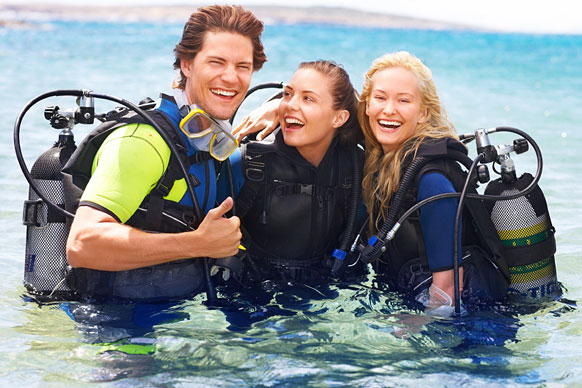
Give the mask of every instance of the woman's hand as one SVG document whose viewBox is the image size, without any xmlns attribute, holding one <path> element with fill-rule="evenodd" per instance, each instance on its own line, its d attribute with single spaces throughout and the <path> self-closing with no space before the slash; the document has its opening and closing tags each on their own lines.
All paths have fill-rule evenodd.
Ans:
<svg viewBox="0 0 582 388">
<path fill-rule="evenodd" d="M 243 137 L 253 133 L 257 133 L 256 140 L 263 140 L 268 135 L 274 131 L 279 124 L 279 119 L 278 108 L 280 99 L 274 99 L 263 104 L 246 116 L 238 126 L 233 130 L 232 134 L 240 141 Z"/>
</svg>

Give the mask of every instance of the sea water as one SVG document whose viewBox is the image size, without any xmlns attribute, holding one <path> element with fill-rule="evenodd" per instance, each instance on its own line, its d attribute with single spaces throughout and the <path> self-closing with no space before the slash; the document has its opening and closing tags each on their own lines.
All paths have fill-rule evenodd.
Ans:
<svg viewBox="0 0 582 388">
<path fill-rule="evenodd" d="M 23 275 L 25 228 L 21 223 L 23 201 L 27 198 L 28 186 L 15 160 L 12 134 L 15 119 L 25 104 L 39 94 L 56 89 L 89 89 L 135 102 L 170 90 L 174 46 L 181 36 L 182 24 L 159 23 L 113 23 L 44 21 L 9 29 L 0 28 L 0 239 L 2 248 L 0 274 L 0 386 L 53 387 L 90 385 L 183 387 L 188 386 L 471 386 L 475 387 L 582 386 L 582 315 L 577 303 L 582 297 L 582 225 L 582 195 L 580 167 L 582 160 L 582 36 L 506 34 L 456 30 L 442 31 L 366 28 L 304 24 L 265 26 L 264 43 L 269 60 L 253 78 L 253 84 L 288 80 L 300 61 L 325 58 L 344 65 L 358 90 L 371 61 L 383 53 L 406 49 L 420 57 L 431 69 L 442 100 L 459 133 L 499 126 L 514 126 L 527 132 L 539 143 L 545 160 L 541 182 L 557 234 L 557 276 L 565 288 L 562 299 L 537 306 L 499 306 L 458 319 L 438 319 L 427 315 L 399 295 L 379 287 L 371 278 L 352 285 L 318 287 L 275 288 L 265 283 L 256 300 L 241 298 L 238 303 L 216 308 L 206 306 L 204 294 L 178 305 L 98 306 L 69 303 L 40 305 L 24 298 Z M 58 132 L 44 118 L 43 109 L 52 104 L 64 109 L 75 107 L 73 98 L 58 98 L 33 107 L 22 124 L 22 148 L 28 166 L 57 140 Z M 535 158 L 532 151 L 515 157 L 518 174 L 535 171 Z M 269 96 L 269 92 L 253 94 L 242 107 L 234 122 Z M 494 143 L 511 143 L 513 136 L 491 135 Z M 77 126 L 74 131 L 78 143 L 90 129 Z M 98 113 L 114 108 L 103 101 L 95 102 Z"/>
</svg>

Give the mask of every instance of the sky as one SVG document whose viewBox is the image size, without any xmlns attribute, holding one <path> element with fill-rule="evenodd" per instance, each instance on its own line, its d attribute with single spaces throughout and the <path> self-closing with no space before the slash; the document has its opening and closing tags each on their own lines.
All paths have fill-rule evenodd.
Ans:
<svg viewBox="0 0 582 388">
<path fill-rule="evenodd" d="M 334 7 L 341 7 L 442 21 L 482 28 L 513 32 L 548 33 L 569 33 L 582 34 L 582 0 L 463 0 L 408 0 L 404 1 L 382 0 L 357 1 L 351 0 L 238 0 L 225 2 L 246 5 L 273 5 L 303 7 L 316 5 Z M 183 5 L 221 3 L 226 3 L 219 0 L 206 2 L 195 0 L 99 0 L 94 4 L 77 0 L 0 0 L 0 4 L 19 3 L 35 3 L 42 4 L 59 3 L 79 6 L 84 4 L 99 5 L 155 5 L 166 4 Z"/>
</svg>

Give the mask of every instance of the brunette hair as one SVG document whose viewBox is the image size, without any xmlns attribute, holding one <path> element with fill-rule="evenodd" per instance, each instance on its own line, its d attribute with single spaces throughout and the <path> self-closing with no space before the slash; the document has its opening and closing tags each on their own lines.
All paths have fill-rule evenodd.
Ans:
<svg viewBox="0 0 582 388">
<path fill-rule="evenodd" d="M 348 146 L 356 144 L 364 139 L 357 120 L 357 110 L 358 96 L 345 69 L 333 61 L 327 60 L 316 60 L 318 61 L 304 62 L 299 64 L 298 69 L 312 69 L 328 77 L 331 82 L 331 93 L 333 100 L 333 109 L 338 110 L 347 110 L 349 113 L 349 118 L 342 126 L 337 129 L 336 135 L 341 143 Z"/>
<path fill-rule="evenodd" d="M 253 47 L 253 71 L 259 71 L 267 59 L 261 40 L 261 35 L 263 31 L 264 27 L 263 23 L 255 17 L 253 13 L 240 6 L 230 5 L 213 5 L 202 7 L 192 14 L 184 27 L 181 41 L 177 44 L 174 50 L 175 55 L 174 70 L 180 70 L 179 77 L 174 81 L 173 86 L 181 89 L 185 89 L 186 78 L 181 69 L 181 60 L 192 60 L 201 49 L 203 45 L 205 36 L 207 32 L 228 32 L 240 34 L 250 39 Z"/>
<path fill-rule="evenodd" d="M 417 57 L 404 51 L 384 55 L 375 60 L 365 76 L 365 80 L 358 104 L 358 118 L 365 138 L 366 148 L 366 158 L 364 168 L 364 176 L 362 184 L 364 201 L 370 214 L 370 229 L 378 228 L 379 223 L 387 216 L 389 202 L 393 193 L 398 189 L 403 161 L 410 156 L 414 157 L 420 146 L 427 138 L 441 138 L 448 137 L 458 139 L 454 126 L 448 119 L 445 111 L 440 102 L 430 69 Z M 421 108 L 427 111 L 427 121 L 417 124 L 415 132 L 412 136 L 393 150 L 384 154 L 382 146 L 376 138 L 370 124 L 366 109 L 373 87 L 373 78 L 376 73 L 385 69 L 398 67 L 403 68 L 413 73 L 418 82 L 421 98 Z"/>
</svg>

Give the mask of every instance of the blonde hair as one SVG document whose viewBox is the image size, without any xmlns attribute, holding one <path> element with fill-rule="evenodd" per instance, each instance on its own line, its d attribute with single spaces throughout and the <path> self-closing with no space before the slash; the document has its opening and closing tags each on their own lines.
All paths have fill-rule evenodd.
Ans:
<svg viewBox="0 0 582 388">
<path fill-rule="evenodd" d="M 366 74 L 362 91 L 359 97 L 358 108 L 358 119 L 365 138 L 366 148 L 366 159 L 364 167 L 363 190 L 363 198 L 370 215 L 370 230 L 378 229 L 381 221 L 387 217 L 389 204 L 392 194 L 397 190 L 400 180 L 403 161 L 409 157 L 414 157 L 420 146 L 427 138 L 440 138 L 449 137 L 458 139 L 454 126 L 448 119 L 445 111 L 440 102 L 430 69 L 415 56 L 404 51 L 384 55 L 373 62 L 371 67 Z M 382 146 L 376 138 L 370 124 L 366 109 L 373 86 L 373 78 L 376 73 L 385 69 L 398 67 L 403 68 L 413 73 L 417 79 L 421 97 L 421 108 L 427 110 L 427 120 L 423 123 L 419 123 L 416 127 L 415 133 L 408 139 L 391 151 L 384 153 Z"/>
</svg>

